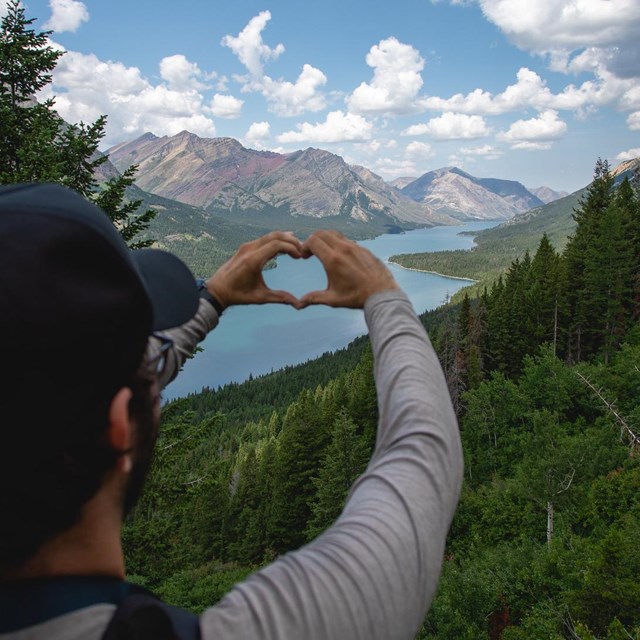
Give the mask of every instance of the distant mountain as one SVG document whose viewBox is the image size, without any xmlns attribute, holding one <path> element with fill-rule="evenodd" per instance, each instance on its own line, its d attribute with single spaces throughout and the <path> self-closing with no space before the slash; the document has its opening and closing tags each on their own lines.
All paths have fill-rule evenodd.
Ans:
<svg viewBox="0 0 640 640">
<path fill-rule="evenodd" d="M 625 176 L 631 178 L 633 172 L 636 168 L 640 167 L 640 158 L 630 159 L 632 160 L 623 161 L 612 170 L 612 175 L 614 175 L 618 181 L 623 180 Z"/>
<path fill-rule="evenodd" d="M 532 255 L 537 249 L 543 234 L 547 235 L 556 251 L 560 252 L 565 248 L 569 236 L 575 231 L 576 223 L 573 218 L 574 209 L 578 209 L 588 190 L 587 186 L 567 196 L 517 215 L 498 226 L 483 230 L 476 234 L 474 239 L 475 245 L 471 250 L 460 250 L 391 256 L 390 260 L 406 267 L 442 273 L 455 276 L 473 278 L 480 281 L 479 289 L 495 280 L 517 258 L 522 258 L 527 251 Z M 625 177 L 631 177 L 635 168 L 640 166 L 640 158 L 619 165 L 611 171 L 618 185 Z"/>
<path fill-rule="evenodd" d="M 542 200 L 528 190 L 520 182 L 490 178 L 477 178 L 455 167 L 447 167 L 426 173 L 401 189 L 401 193 L 418 202 L 422 202 L 435 211 L 448 215 L 460 220 L 483 220 L 510 219 L 516 214 L 544 204 Z"/>
<path fill-rule="evenodd" d="M 111 160 L 120 171 L 132 164 L 139 164 L 136 183 L 146 191 L 201 208 L 211 213 L 268 225 L 272 220 L 292 219 L 309 226 L 322 226 L 322 219 L 340 220 L 344 224 L 372 224 L 380 229 L 404 223 L 426 226 L 451 220 L 431 210 L 428 205 L 414 201 L 390 187 L 378 176 L 361 167 L 352 169 L 340 156 L 318 149 L 310 148 L 289 154 L 282 154 L 248 149 L 232 138 L 206 139 L 185 131 L 172 137 L 157 137 L 149 132 L 133 141 L 117 145 L 108 151 Z"/>
<path fill-rule="evenodd" d="M 418 178 L 415 176 L 412 177 L 399 177 L 389 182 L 390 185 L 399 190 L 403 188 Z"/>
<path fill-rule="evenodd" d="M 532 188 L 528 190 L 536 196 L 545 204 L 549 204 L 549 203 L 567 196 L 570 192 L 562 191 L 555 191 L 548 187 L 542 186 L 543 187 Z"/>
</svg>

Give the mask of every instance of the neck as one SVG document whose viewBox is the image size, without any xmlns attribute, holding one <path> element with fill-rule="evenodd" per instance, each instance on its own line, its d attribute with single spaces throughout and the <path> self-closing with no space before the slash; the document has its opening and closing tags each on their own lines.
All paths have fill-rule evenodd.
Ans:
<svg viewBox="0 0 640 640">
<path fill-rule="evenodd" d="M 122 515 L 118 500 L 113 498 L 120 493 L 113 490 L 111 483 L 106 482 L 96 495 L 84 505 L 80 522 L 44 544 L 23 566 L 2 576 L 2 579 L 24 579 L 60 576 L 108 576 L 125 579 L 125 567 L 121 541 Z"/>
</svg>

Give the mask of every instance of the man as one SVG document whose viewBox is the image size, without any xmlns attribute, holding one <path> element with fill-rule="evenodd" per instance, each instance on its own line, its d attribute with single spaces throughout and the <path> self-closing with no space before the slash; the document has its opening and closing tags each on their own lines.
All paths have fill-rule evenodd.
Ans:
<svg viewBox="0 0 640 640">
<path fill-rule="evenodd" d="M 130 594 L 120 540 L 123 516 L 135 501 L 148 470 L 159 419 L 159 391 L 228 306 L 239 304 L 285 303 L 301 309 L 313 303 L 364 309 L 373 347 L 380 419 L 375 450 L 365 473 L 354 483 L 342 515 L 324 534 L 298 551 L 286 554 L 239 585 L 199 618 L 202 638 L 373 639 L 413 638 L 432 599 L 441 567 L 445 538 L 459 494 L 462 462 L 457 426 L 439 363 L 410 304 L 385 266 L 372 254 L 335 232 L 319 231 L 302 243 L 289 233 L 275 232 L 245 245 L 207 281 L 199 296 L 187 267 L 171 255 L 153 250 L 130 253 L 104 214 L 76 194 L 52 185 L 20 185 L 0 189 L 0 325 L 3 344 L 5 378 L 0 386 L 2 445 L 0 478 L 0 639 L 101 639 L 119 604 Z M 315 254 L 326 268 L 328 287 L 296 299 L 291 293 L 267 289 L 261 274 L 265 262 L 283 252 L 298 260 Z"/>
</svg>

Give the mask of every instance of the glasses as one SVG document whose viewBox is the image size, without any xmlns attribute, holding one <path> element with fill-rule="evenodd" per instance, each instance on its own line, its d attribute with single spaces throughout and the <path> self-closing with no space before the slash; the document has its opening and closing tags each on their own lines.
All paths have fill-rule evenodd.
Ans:
<svg viewBox="0 0 640 640">
<path fill-rule="evenodd" d="M 157 333 L 152 333 L 151 336 L 160 342 L 159 351 L 147 360 L 147 365 L 152 373 L 159 377 L 164 373 L 167 365 L 168 355 L 169 350 L 173 347 L 174 343 L 170 338 Z"/>
</svg>

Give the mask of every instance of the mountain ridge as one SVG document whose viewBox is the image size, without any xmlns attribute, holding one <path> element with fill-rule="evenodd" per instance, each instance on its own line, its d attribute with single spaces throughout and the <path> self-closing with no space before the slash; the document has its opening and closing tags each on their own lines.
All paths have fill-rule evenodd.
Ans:
<svg viewBox="0 0 640 640">
<path fill-rule="evenodd" d="M 257 217 L 277 213 L 296 218 L 314 218 L 337 217 L 356 223 L 401 224 L 427 226 L 456 223 L 452 219 L 432 211 L 428 205 L 416 202 L 400 194 L 372 172 L 359 172 L 350 167 L 341 157 L 324 150 L 311 147 L 288 154 L 247 149 L 234 138 L 203 138 L 185 131 L 171 137 L 160 137 L 147 133 L 134 140 L 117 145 L 107 150 L 112 162 L 120 171 L 131 164 L 139 165 L 136 182 L 144 190 L 222 215 Z"/>
<path fill-rule="evenodd" d="M 509 219 L 517 214 L 537 206 L 543 206 L 544 202 L 519 182 L 495 178 L 477 178 L 457 167 L 444 167 L 426 173 L 401 188 L 400 192 L 415 200 L 429 205 L 432 209 L 461 220 L 474 220 Z"/>
</svg>

